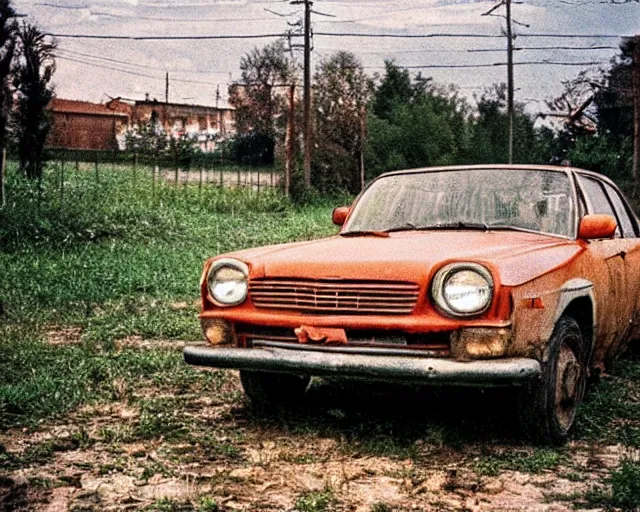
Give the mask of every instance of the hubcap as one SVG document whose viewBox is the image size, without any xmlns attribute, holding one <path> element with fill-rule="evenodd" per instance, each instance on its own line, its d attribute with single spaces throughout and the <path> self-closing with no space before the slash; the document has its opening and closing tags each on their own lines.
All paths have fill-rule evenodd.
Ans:
<svg viewBox="0 0 640 512">
<path fill-rule="evenodd" d="M 574 418 L 581 392 L 582 370 L 581 365 L 573 351 L 564 343 L 560 350 L 556 370 L 555 410 L 557 419 L 562 428 L 566 431 L 570 428 Z"/>
</svg>

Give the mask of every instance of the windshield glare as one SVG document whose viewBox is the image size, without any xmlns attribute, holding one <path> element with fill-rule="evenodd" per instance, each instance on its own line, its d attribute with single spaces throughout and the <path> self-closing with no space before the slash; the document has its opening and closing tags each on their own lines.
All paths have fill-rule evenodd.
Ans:
<svg viewBox="0 0 640 512">
<path fill-rule="evenodd" d="M 372 184 L 358 202 L 343 232 L 360 231 L 381 231 L 400 228 L 415 229 L 459 224 L 482 225 L 489 227 L 510 227 L 569 237 L 573 237 L 574 226 L 573 219 L 574 206 L 571 185 L 568 175 L 562 172 L 501 169 L 445 171 L 393 175 L 382 178 Z"/>
</svg>

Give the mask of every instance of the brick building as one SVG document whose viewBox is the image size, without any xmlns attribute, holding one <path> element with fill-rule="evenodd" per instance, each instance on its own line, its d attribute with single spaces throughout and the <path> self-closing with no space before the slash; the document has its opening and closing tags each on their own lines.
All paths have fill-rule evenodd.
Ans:
<svg viewBox="0 0 640 512">
<path fill-rule="evenodd" d="M 126 113 L 113 110 L 104 105 L 87 102 L 54 98 L 51 103 L 50 108 L 53 118 L 53 127 L 48 139 L 48 146 L 72 149 L 99 150 L 109 150 L 117 148 L 119 138 L 126 132 L 130 119 Z"/>
<path fill-rule="evenodd" d="M 116 98 L 105 105 L 108 109 L 128 115 L 131 128 L 142 125 L 154 125 L 175 137 L 182 136 L 188 136 L 196 140 L 204 152 L 215 150 L 215 141 L 226 138 L 231 135 L 235 134 L 235 123 L 234 110 L 230 108 L 222 108 L 196 105 L 173 103 L 166 103 L 148 99 L 141 101 L 126 100 L 121 98 Z"/>
</svg>

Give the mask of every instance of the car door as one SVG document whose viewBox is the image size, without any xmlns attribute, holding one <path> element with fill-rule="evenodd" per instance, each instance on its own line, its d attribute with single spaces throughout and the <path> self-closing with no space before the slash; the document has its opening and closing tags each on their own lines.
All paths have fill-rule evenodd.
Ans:
<svg viewBox="0 0 640 512">
<path fill-rule="evenodd" d="M 640 339 L 640 247 L 639 228 L 637 219 L 617 188 L 606 182 L 603 182 L 605 190 L 615 210 L 621 231 L 625 241 L 625 253 L 624 257 L 627 287 L 627 295 L 626 302 L 630 308 L 628 312 L 630 327 L 627 338 Z"/>
<path fill-rule="evenodd" d="M 588 249 L 594 257 L 595 264 L 590 277 L 594 284 L 596 307 L 595 357 L 609 359 L 617 354 L 623 338 L 628 334 L 633 307 L 628 304 L 628 282 L 625 258 L 629 249 L 629 241 L 622 236 L 623 231 L 618 219 L 618 228 L 613 239 L 594 240 L 589 242 Z M 590 175 L 577 174 L 578 182 L 587 203 L 588 213 L 610 215 L 617 219 L 615 210 L 606 192 L 602 181 Z M 600 263 L 604 264 L 600 271 Z"/>
</svg>

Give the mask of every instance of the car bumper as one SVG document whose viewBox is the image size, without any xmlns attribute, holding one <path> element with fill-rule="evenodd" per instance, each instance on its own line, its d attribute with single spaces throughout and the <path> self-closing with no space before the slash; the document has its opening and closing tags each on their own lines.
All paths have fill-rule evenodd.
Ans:
<svg viewBox="0 0 640 512">
<path fill-rule="evenodd" d="M 383 349 L 364 351 L 350 349 L 332 350 L 293 345 L 291 349 L 278 346 L 263 346 L 259 348 L 213 348 L 206 346 L 187 346 L 184 350 L 185 361 L 191 365 L 244 370 L 306 374 L 314 376 L 355 378 L 369 380 L 395 381 L 425 384 L 457 385 L 482 387 L 521 385 L 540 376 L 542 368 L 537 360 L 526 358 L 515 358 L 488 360 L 478 360 L 465 362 L 448 359 L 416 356 L 414 351 L 409 355 L 399 355 L 393 350 L 389 356 Z"/>
</svg>

